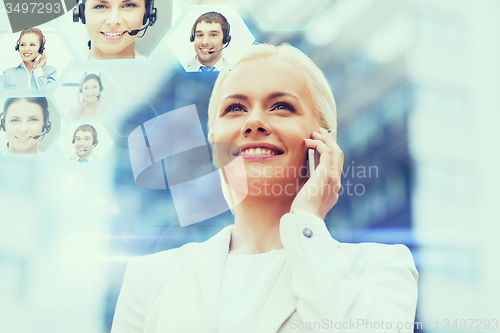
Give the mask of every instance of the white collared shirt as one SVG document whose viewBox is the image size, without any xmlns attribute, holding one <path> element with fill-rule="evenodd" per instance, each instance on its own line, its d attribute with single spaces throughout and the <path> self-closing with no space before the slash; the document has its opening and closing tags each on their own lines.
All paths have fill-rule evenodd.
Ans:
<svg viewBox="0 0 500 333">
<path fill-rule="evenodd" d="M 92 153 L 87 159 L 88 162 L 86 163 L 93 163 L 98 162 L 98 158 Z M 75 154 L 72 156 L 71 161 L 78 163 L 79 163 L 79 158 L 75 151 Z"/>
<path fill-rule="evenodd" d="M 219 61 L 215 64 L 212 66 L 207 66 L 202 64 L 199 60 L 197 56 L 196 57 L 197 66 L 198 70 L 196 71 L 201 72 L 200 66 L 201 67 L 215 67 L 214 71 L 222 71 L 223 69 L 223 63 L 224 61 L 222 56 Z"/>
</svg>

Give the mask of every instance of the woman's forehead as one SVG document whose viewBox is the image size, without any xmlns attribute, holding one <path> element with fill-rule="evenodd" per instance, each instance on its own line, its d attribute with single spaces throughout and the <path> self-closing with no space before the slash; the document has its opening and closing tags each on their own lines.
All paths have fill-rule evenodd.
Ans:
<svg viewBox="0 0 500 333">
<path fill-rule="evenodd" d="M 246 60 L 236 65 L 226 78 L 221 87 L 221 98 L 224 99 L 229 96 L 236 94 L 268 95 L 274 92 L 280 92 L 291 93 L 299 97 L 304 98 L 308 96 L 308 91 L 304 74 L 293 64 L 285 58 L 274 55 L 272 56 L 262 57 Z"/>
<path fill-rule="evenodd" d="M 30 116 L 35 115 L 42 116 L 43 112 L 42 108 L 38 104 L 26 101 L 27 100 L 20 100 L 11 104 L 6 111 L 6 116 L 14 117 L 15 116 Z"/>
<path fill-rule="evenodd" d="M 84 85 L 89 85 L 98 84 L 97 80 L 93 78 L 88 79 L 87 81 L 85 81 Z"/>
<path fill-rule="evenodd" d="M 84 3 L 87 5 L 87 4 L 90 5 L 93 3 L 104 3 L 115 4 L 119 4 L 125 2 L 136 2 L 144 4 L 146 3 L 146 0 L 88 0 Z"/>
<path fill-rule="evenodd" d="M 20 40 L 22 42 L 39 42 L 39 36 L 34 33 L 27 33 L 23 35 Z"/>
</svg>

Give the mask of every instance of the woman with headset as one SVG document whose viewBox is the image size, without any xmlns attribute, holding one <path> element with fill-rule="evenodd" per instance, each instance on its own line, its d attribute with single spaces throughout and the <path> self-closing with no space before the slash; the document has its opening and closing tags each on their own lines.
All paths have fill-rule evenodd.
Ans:
<svg viewBox="0 0 500 333">
<path fill-rule="evenodd" d="M 0 117 L 0 127 L 6 134 L 7 140 L 8 154 L 37 154 L 37 143 L 44 138 L 45 134 L 49 133 L 51 129 L 50 115 L 48 109 L 48 103 L 46 97 L 21 97 L 17 98 L 9 98 L 5 101 L 3 111 Z"/>
<path fill-rule="evenodd" d="M 81 79 L 77 93 L 77 107 L 71 110 L 68 118 L 72 120 L 83 119 L 99 119 L 103 117 L 105 111 L 101 105 L 100 102 L 102 95 L 103 87 L 101 79 L 99 75 L 91 73 L 86 75 Z"/>
<path fill-rule="evenodd" d="M 74 22 L 80 21 L 86 25 L 88 35 L 90 39 L 89 44 L 89 59 L 144 59 L 145 57 L 139 54 L 135 49 L 135 41 L 139 33 L 143 31 L 141 38 L 149 26 L 153 26 L 157 18 L 156 9 L 154 6 L 154 0 L 110 0 L 104 1 L 96 0 L 81 0 L 74 10 L 73 15 Z"/>
<path fill-rule="evenodd" d="M 14 49 L 19 52 L 22 62 L 19 66 L 5 70 L 0 77 L 0 81 L 6 89 L 41 89 L 48 88 L 53 84 L 57 77 L 57 72 L 54 67 L 47 65 L 47 56 L 45 53 L 45 38 L 41 30 L 37 28 L 29 28 L 22 31 Z"/>
<path fill-rule="evenodd" d="M 129 262 L 115 312 L 112 332 L 146 333 L 161 332 L 308 332 L 326 330 L 367 332 L 383 323 L 391 323 L 380 331 L 409 332 L 413 330 L 394 326 L 398 323 L 414 323 L 417 298 L 417 274 L 411 253 L 404 245 L 362 244 L 345 244 L 333 239 L 323 220 L 339 198 L 343 154 L 336 142 L 336 108 L 331 89 L 321 70 L 303 53 L 291 46 L 256 45 L 251 47 L 231 71 L 221 72 L 214 86 L 208 109 L 208 140 L 214 149 L 214 160 L 242 158 L 245 170 L 225 171 L 232 187 L 224 184 L 227 200 L 235 215 L 234 225 L 228 226 L 206 242 L 186 244 L 180 248 L 133 259 Z M 320 154 L 319 163 L 308 162 L 306 157 L 315 150 Z M 241 151 L 225 150 L 222 142 L 239 146 Z M 309 163 L 309 176 L 304 170 Z"/>
</svg>

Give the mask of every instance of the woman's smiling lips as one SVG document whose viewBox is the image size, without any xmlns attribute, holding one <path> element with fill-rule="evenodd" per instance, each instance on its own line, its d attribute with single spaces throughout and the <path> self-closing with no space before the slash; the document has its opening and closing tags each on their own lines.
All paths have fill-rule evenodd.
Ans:
<svg viewBox="0 0 500 333">
<path fill-rule="evenodd" d="M 250 143 L 240 146 L 241 154 L 244 159 L 253 160 L 262 160 L 276 157 L 283 154 L 282 150 L 276 146 L 268 143 Z"/>
<path fill-rule="evenodd" d="M 123 31 L 117 32 L 118 31 L 112 32 L 105 32 L 101 31 L 100 33 L 108 40 L 112 41 L 121 39 L 125 35 L 127 31 Z"/>
<path fill-rule="evenodd" d="M 16 136 L 15 138 L 20 142 L 28 142 L 32 137 L 33 136 L 24 137 Z"/>
</svg>

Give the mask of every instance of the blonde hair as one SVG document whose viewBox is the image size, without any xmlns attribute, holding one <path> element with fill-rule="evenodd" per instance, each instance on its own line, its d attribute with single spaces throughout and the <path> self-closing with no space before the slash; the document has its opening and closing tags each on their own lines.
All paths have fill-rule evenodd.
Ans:
<svg viewBox="0 0 500 333">
<path fill-rule="evenodd" d="M 239 65 L 253 59 L 275 56 L 280 57 L 283 61 L 288 62 L 299 68 L 305 77 L 309 96 L 318 113 L 320 126 L 331 131 L 332 136 L 336 139 L 337 127 L 337 121 L 335 100 L 328 82 L 323 73 L 310 58 L 298 49 L 288 44 L 283 44 L 276 46 L 269 44 L 253 44 L 236 64 L 233 69 Z M 221 87 L 228 75 L 232 75 L 230 71 L 223 71 L 219 75 L 214 85 L 209 103 L 208 112 L 208 141 L 212 144 L 214 141 L 213 127 L 221 101 Z"/>
<path fill-rule="evenodd" d="M 301 73 L 305 76 L 307 92 L 310 99 L 316 109 L 320 126 L 330 131 L 331 135 L 336 139 L 337 129 L 337 120 L 335 100 L 329 84 L 323 73 L 311 59 L 300 50 L 288 44 L 283 44 L 276 46 L 269 44 L 255 44 L 250 47 L 236 64 L 233 69 L 242 63 L 255 59 L 275 56 L 280 57 L 282 61 L 287 62 L 297 67 Z M 220 107 L 222 97 L 221 95 L 222 91 L 221 87 L 231 71 L 223 71 L 219 75 L 214 85 L 210 99 L 208 109 L 208 140 L 211 146 L 214 142 L 214 123 Z M 229 185 L 225 182 L 223 174 L 221 174 L 222 193 L 234 215 L 234 200 Z"/>
</svg>

